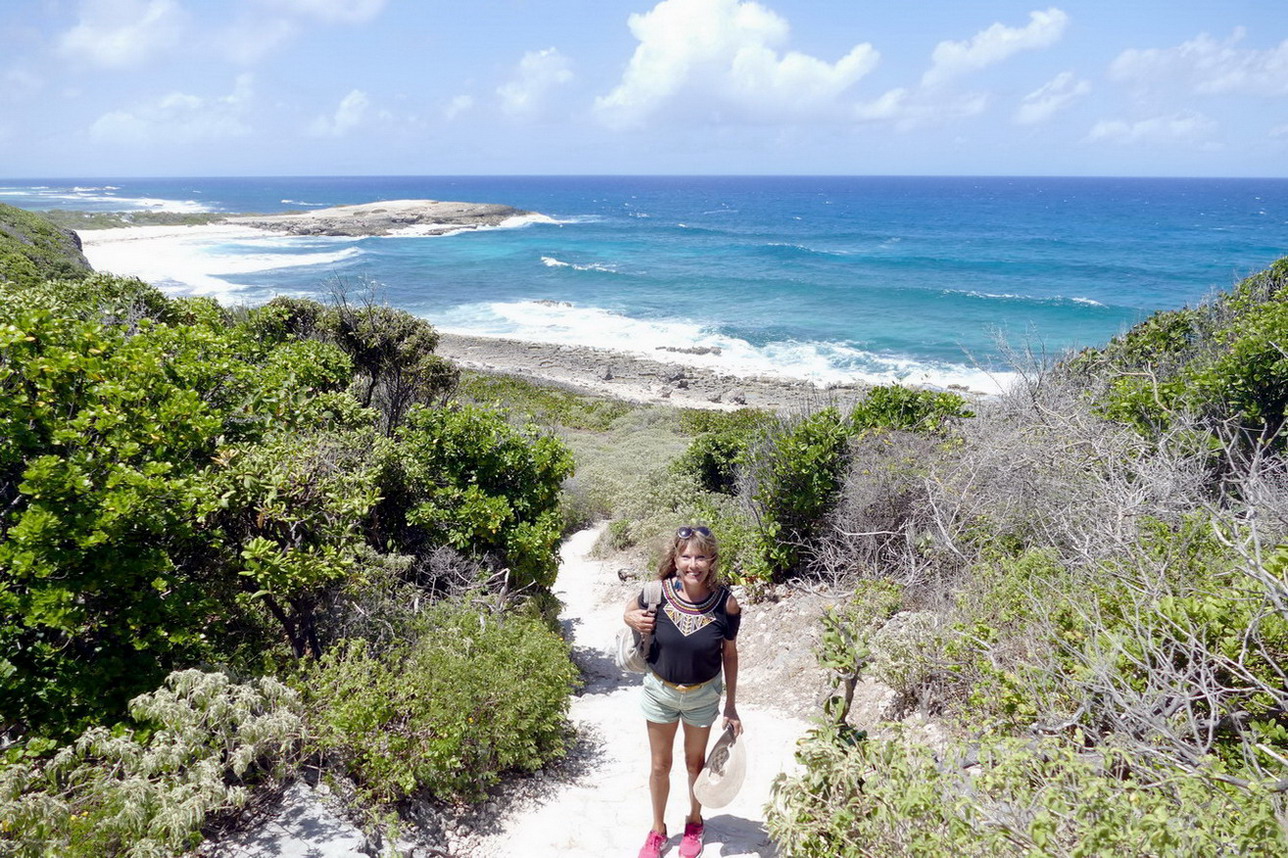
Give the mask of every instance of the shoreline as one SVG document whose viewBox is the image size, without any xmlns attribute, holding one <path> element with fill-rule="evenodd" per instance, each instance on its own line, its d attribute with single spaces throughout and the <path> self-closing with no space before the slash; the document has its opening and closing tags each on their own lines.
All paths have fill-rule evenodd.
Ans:
<svg viewBox="0 0 1288 858">
<path fill-rule="evenodd" d="M 917 389 L 948 390 L 970 398 L 991 396 L 1005 387 L 997 377 L 966 385 L 929 379 L 877 380 L 855 376 L 824 380 L 779 372 L 775 366 L 749 367 L 737 356 L 715 347 L 635 349 L 598 344 L 570 344 L 440 327 L 429 317 L 442 337 L 437 352 L 467 369 L 510 376 L 637 403 L 672 404 L 681 407 L 727 410 L 750 407 L 780 412 L 832 404 L 843 406 L 858 400 L 876 384 L 899 383 Z M 95 270 L 142 278 L 170 294 L 209 295 L 229 305 L 239 303 L 237 276 L 262 269 L 261 255 L 230 255 L 205 259 L 195 269 L 190 261 L 209 244 L 303 238 L 260 223 L 230 221 L 193 225 L 144 225 L 80 231 L 84 252 Z M 311 260 L 340 259 L 355 251 L 346 249 L 358 236 L 312 233 L 313 240 L 335 243 Z M 381 203 L 376 211 L 359 212 L 359 217 L 411 216 L 396 203 Z M 420 235 L 434 234 L 430 223 L 402 223 L 399 230 L 416 229 Z M 450 232 L 481 228 L 458 223 L 441 225 Z M 509 217 L 479 203 L 489 217 Z"/>
<path fill-rule="evenodd" d="M 748 407 L 780 412 L 827 404 L 848 405 L 862 398 L 872 385 L 865 383 L 832 384 L 821 386 L 807 380 L 760 376 L 744 377 L 670 360 L 643 357 L 634 353 L 609 348 L 557 344 L 440 331 L 440 341 L 434 353 L 447 358 L 463 369 L 516 377 L 527 381 L 640 404 L 667 404 L 678 407 L 729 411 Z"/>
</svg>

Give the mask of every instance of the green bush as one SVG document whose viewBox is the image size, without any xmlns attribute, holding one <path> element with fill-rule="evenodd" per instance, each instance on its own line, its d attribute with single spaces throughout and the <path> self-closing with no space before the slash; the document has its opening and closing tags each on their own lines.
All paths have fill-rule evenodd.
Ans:
<svg viewBox="0 0 1288 858">
<path fill-rule="evenodd" d="M 559 388 L 543 386 L 511 376 L 491 375 L 465 371 L 462 375 L 457 394 L 457 399 L 508 411 L 544 427 L 606 432 L 613 428 L 614 422 L 638 407 L 620 400 L 577 393 Z"/>
<path fill-rule="evenodd" d="M 565 752 L 567 699 L 578 674 L 568 655 L 567 645 L 536 617 L 522 614 L 480 614 L 467 603 L 438 603 L 426 613 L 418 638 L 372 651 L 365 642 L 354 640 L 332 650 L 312 671 L 307 680 L 317 747 L 340 758 L 372 800 L 388 804 L 420 790 L 443 799 L 479 800 L 506 770 L 532 771 Z"/>
<path fill-rule="evenodd" d="M 925 390 L 917 390 L 897 385 L 872 387 L 850 412 L 849 419 L 855 429 L 877 429 L 931 432 L 943 432 L 958 421 L 975 416 L 966 406 L 966 401 L 955 393 Z"/>
<path fill-rule="evenodd" d="M 238 685 L 223 674 L 188 670 L 171 674 L 160 689 L 131 700 L 131 714 L 147 728 L 140 732 L 91 728 L 47 761 L 29 761 L 14 752 L 0 775 L 0 854 L 25 858 L 161 858 L 185 852 L 201 842 L 201 829 L 212 815 L 245 806 L 255 785 L 280 777 L 296 758 L 303 733 L 303 707 L 296 692 L 268 677 Z"/>
<path fill-rule="evenodd" d="M 503 414 L 468 405 L 436 409 L 416 408 L 409 415 L 386 459 L 381 516 L 392 525 L 393 535 L 403 553 L 422 554 L 434 546 L 446 545 L 509 568 L 513 585 L 551 587 L 557 573 L 557 545 L 561 534 L 560 491 L 563 480 L 572 474 L 573 464 L 569 449 L 556 438 L 539 433 L 532 426 L 520 431 L 509 424 Z"/>
<path fill-rule="evenodd" d="M 775 422 L 771 414 L 753 409 L 742 409 L 734 412 L 684 411 L 680 427 L 697 434 L 685 452 L 675 463 L 676 468 L 697 478 L 705 491 L 735 494 L 737 487 L 737 467 L 741 464 L 748 449 Z"/>
<path fill-rule="evenodd" d="M 1265 781 L 1237 788 L 1223 781 L 1220 763 L 1209 760 L 1201 770 L 1158 779 L 1132 777 L 1133 760 L 1116 753 L 1101 755 L 1079 753 L 1076 742 L 1056 739 L 986 739 L 977 746 L 954 744 L 937 753 L 915 737 L 900 732 L 890 737 L 849 743 L 825 731 L 802 743 L 797 757 L 805 767 L 802 775 L 778 777 L 767 812 L 767 827 L 785 858 L 903 858 L 907 856 L 1064 856 L 1086 858 L 1093 856 L 1226 855 L 1273 856 L 1288 850 L 1288 837 L 1275 815 L 1285 809 Z"/>
<path fill-rule="evenodd" d="M 1153 436 L 1171 427 L 1182 414 L 1197 414 L 1212 431 L 1239 431 L 1247 443 L 1271 444 L 1281 450 L 1284 444 L 1282 429 L 1288 404 L 1288 357 L 1282 347 L 1288 336 L 1288 261 L 1287 257 L 1237 284 L 1234 289 L 1194 308 L 1159 312 L 1101 349 L 1086 352 L 1066 364 L 1063 371 L 1094 382 L 1097 401 L 1108 417 L 1132 424 Z"/>
<path fill-rule="evenodd" d="M 759 552 L 774 576 L 783 576 L 795 571 L 800 561 L 800 549 L 814 538 L 839 490 L 850 429 L 840 412 L 833 408 L 827 408 L 813 414 L 788 422 L 772 431 L 745 455 L 753 505 L 759 528 Z"/>
<path fill-rule="evenodd" d="M 23 285 L 33 285 L 50 278 L 74 278 L 92 272 L 81 250 L 78 239 L 71 231 L 60 228 L 41 215 L 0 203 L 0 286 L 7 281 Z"/>
</svg>

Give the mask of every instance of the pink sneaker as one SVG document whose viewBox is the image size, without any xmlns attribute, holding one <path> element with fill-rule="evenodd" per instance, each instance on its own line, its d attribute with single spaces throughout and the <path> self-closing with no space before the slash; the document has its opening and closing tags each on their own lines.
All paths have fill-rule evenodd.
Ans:
<svg viewBox="0 0 1288 858">
<path fill-rule="evenodd" d="M 649 833 L 645 843 L 639 851 L 638 858 L 660 858 L 661 850 L 667 840 L 664 834 L 651 830 Z"/>
<path fill-rule="evenodd" d="M 697 823 L 686 823 L 684 833 L 679 848 L 679 857 L 684 858 L 697 858 L 703 850 L 703 843 L 704 825 L 701 821 Z"/>
</svg>

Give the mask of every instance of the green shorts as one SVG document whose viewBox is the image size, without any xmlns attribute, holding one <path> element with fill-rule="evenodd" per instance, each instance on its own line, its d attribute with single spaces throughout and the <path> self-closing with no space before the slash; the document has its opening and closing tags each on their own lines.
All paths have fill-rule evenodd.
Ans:
<svg viewBox="0 0 1288 858">
<path fill-rule="evenodd" d="M 720 699 L 723 689 L 722 675 L 718 675 L 707 682 L 688 690 L 680 690 L 664 683 L 662 679 L 651 671 L 644 675 L 642 687 L 641 708 L 646 719 L 651 722 L 671 724 L 682 718 L 687 725 L 699 727 L 711 727 L 718 717 Z"/>
</svg>

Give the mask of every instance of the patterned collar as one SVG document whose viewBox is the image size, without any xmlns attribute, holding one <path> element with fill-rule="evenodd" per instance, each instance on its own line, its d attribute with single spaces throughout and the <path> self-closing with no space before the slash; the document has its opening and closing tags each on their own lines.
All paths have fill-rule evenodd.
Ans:
<svg viewBox="0 0 1288 858">
<path fill-rule="evenodd" d="M 681 613 L 692 615 L 698 615 L 710 612 L 714 608 L 723 588 L 719 587 L 713 588 L 712 592 L 699 603 L 693 603 L 684 598 L 681 591 L 674 585 L 678 579 L 673 578 L 668 580 L 663 588 L 668 604 Z"/>
</svg>

